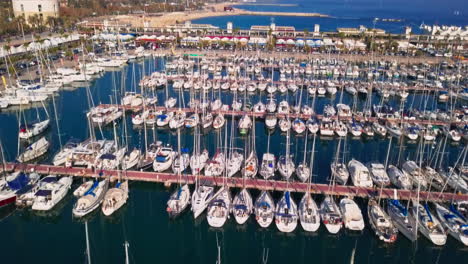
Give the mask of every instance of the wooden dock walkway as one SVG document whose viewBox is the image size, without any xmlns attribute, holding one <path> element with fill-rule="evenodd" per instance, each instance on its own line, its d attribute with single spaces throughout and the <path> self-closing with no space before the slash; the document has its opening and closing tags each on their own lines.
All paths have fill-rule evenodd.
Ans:
<svg viewBox="0 0 468 264">
<path fill-rule="evenodd" d="M 67 175 L 77 177 L 95 177 L 101 173 L 103 177 L 110 177 L 112 181 L 120 177 L 126 177 L 132 181 L 163 183 L 167 186 L 171 184 L 178 183 L 179 178 L 177 174 L 169 173 L 161 173 L 141 171 L 131 171 L 107 170 L 99 171 L 85 168 L 56 166 L 39 164 L 28 164 L 6 163 L 6 171 L 34 171 L 40 174 L 46 175 L 50 174 L 57 175 Z M 313 194 L 348 196 L 355 196 L 364 198 L 369 197 L 376 197 L 380 194 L 382 198 L 394 198 L 395 192 L 399 199 L 406 200 L 417 199 L 417 191 L 402 190 L 389 188 L 378 189 L 380 188 L 367 188 L 337 185 L 333 187 L 326 184 L 321 184 L 313 183 L 309 191 Z M 255 178 L 243 179 L 239 177 L 227 178 L 227 186 L 235 188 L 240 188 L 245 187 L 251 189 L 277 191 L 283 191 L 288 190 L 302 193 L 307 192 L 307 184 L 299 182 L 290 182 L 274 180 L 266 180 Z M 468 201 L 468 194 L 457 194 L 445 192 L 427 192 L 421 191 L 418 199 L 436 202 L 459 201 Z M 199 176 L 199 180 L 214 186 L 223 186 L 223 177 L 218 177 Z M 196 175 L 183 175 L 183 181 L 187 181 L 190 184 L 194 184 L 196 179 Z"/>
<path fill-rule="evenodd" d="M 376 122 L 380 120 L 395 123 L 410 123 L 424 125 L 436 125 L 440 126 L 455 125 L 460 125 L 465 123 L 463 122 L 455 122 L 436 120 L 399 119 L 389 118 L 366 117 L 355 115 L 351 117 L 341 117 L 335 116 L 330 119 L 338 119 L 344 121 L 351 120 L 353 119 L 360 122 Z M 218 110 L 214 111 L 210 111 L 213 115 L 222 114 L 227 117 L 240 117 L 244 115 L 248 115 L 257 119 L 264 119 L 269 113 L 265 112 L 244 111 L 224 110 Z M 190 108 L 167 108 L 163 106 L 146 106 L 146 109 L 151 109 L 156 111 L 173 112 L 197 113 L 201 114 L 202 110 L 197 110 Z M 305 120 L 314 117 L 319 120 L 323 120 L 323 115 L 312 115 L 291 113 L 289 114 L 271 113 L 275 115 L 279 118 L 288 117 L 291 119 L 299 118 Z M 139 112 L 143 110 L 143 106 L 135 106 L 111 104 L 101 104 L 96 107 L 117 107 L 126 111 Z"/>
</svg>

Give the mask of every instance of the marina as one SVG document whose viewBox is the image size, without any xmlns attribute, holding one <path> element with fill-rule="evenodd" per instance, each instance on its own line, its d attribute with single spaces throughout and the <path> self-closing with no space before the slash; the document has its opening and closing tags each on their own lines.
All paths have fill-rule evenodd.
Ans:
<svg viewBox="0 0 468 264">
<path fill-rule="evenodd" d="M 316 8 L 314 3 L 234 3 L 231 12 L 228 3 L 211 4 L 179 12 L 165 11 L 147 19 L 164 24 L 157 29 L 97 27 L 69 43 L 68 54 L 53 61 L 49 54 L 55 46 L 23 49 L 35 61 L 24 68 L 14 53 L 3 53 L 5 70 L 0 87 L 0 223 L 5 239 L 0 244 L 5 252 L 4 261 L 11 263 L 31 263 L 31 254 L 38 262 L 133 263 L 303 263 L 312 261 L 322 263 L 404 263 L 451 262 L 466 258 L 468 242 L 468 65 L 462 55 L 465 48 L 463 40 L 458 44 L 452 39 L 437 40 L 438 35 L 384 34 L 365 30 L 358 36 L 332 33 L 333 37 L 276 25 L 272 18 L 270 26 L 252 26 L 251 30 L 227 28 L 218 30 L 209 25 L 179 22 L 196 18 L 237 15 L 251 19 L 257 15 L 276 17 L 331 15 L 319 19 L 335 19 L 334 9 Z M 415 19 L 390 13 L 373 22 L 401 24 Z M 407 51 L 419 37 L 428 39 L 413 45 L 422 54 Z M 378 49 L 372 49 L 377 33 L 381 36 Z M 431 55 L 428 46 L 432 46 L 439 56 Z M 191 14 L 174 24 L 173 19 Z M 210 30 L 189 31 L 200 26 Z M 437 26 L 443 33 L 453 30 Z M 400 51 L 403 42 L 407 43 L 406 51 Z M 139 18 L 145 22 L 146 10 Z M 38 45 L 32 39 L 28 47 Z"/>
</svg>

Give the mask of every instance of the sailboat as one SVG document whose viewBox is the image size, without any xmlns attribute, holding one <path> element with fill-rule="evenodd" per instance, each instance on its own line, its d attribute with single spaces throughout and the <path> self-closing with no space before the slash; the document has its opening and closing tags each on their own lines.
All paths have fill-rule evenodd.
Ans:
<svg viewBox="0 0 468 264">
<path fill-rule="evenodd" d="M 259 225 L 264 228 L 268 227 L 272 222 L 274 218 L 275 210 L 275 204 L 273 199 L 271 195 L 268 191 L 265 190 L 261 192 L 261 193 L 255 201 L 254 210 L 256 217 L 256 219 Z"/>
<path fill-rule="evenodd" d="M 171 218 L 174 218 L 181 214 L 186 208 L 190 202 L 190 191 L 187 183 L 183 185 L 178 187 L 175 192 L 171 195 L 167 203 L 167 208 L 166 210 Z"/>
<path fill-rule="evenodd" d="M 173 162 L 174 157 L 176 153 L 177 152 L 174 152 L 171 146 L 168 145 L 157 150 L 156 156 L 153 163 L 153 168 L 155 172 L 162 172 L 169 169 L 171 166 Z"/>
<path fill-rule="evenodd" d="M 338 184 L 344 185 L 347 183 L 349 176 L 349 172 L 343 160 L 341 162 L 339 161 L 340 157 L 340 151 L 341 141 L 342 139 L 340 137 L 338 144 L 335 158 L 333 162 L 332 162 L 330 166 L 331 170 L 331 177 L 334 181 L 340 183 Z"/>
<path fill-rule="evenodd" d="M 232 207 L 231 210 L 237 223 L 242 225 L 243 224 L 247 221 L 250 215 L 253 211 L 253 201 L 251 196 L 249 192 L 246 188 L 243 188 L 234 198 L 232 203 Z"/>
<path fill-rule="evenodd" d="M 323 223 L 327 229 L 331 234 L 337 234 L 340 230 L 342 226 L 342 218 L 341 213 L 333 197 L 329 195 L 328 194 L 322 202 L 320 208 L 320 215 Z"/>
<path fill-rule="evenodd" d="M 270 133 L 268 133 L 267 149 L 266 153 L 263 154 L 259 172 L 261 176 L 265 179 L 269 179 L 269 178 L 273 177 L 276 170 L 276 162 L 274 154 L 270 153 L 269 154 L 270 148 Z"/>
<path fill-rule="evenodd" d="M 128 198 L 128 180 L 123 181 L 125 182 L 120 182 L 120 181 L 116 184 L 114 188 L 110 188 L 106 193 L 103 200 L 101 210 L 102 208 L 102 211 L 105 216 L 109 216 L 122 207 L 126 202 Z"/>
<path fill-rule="evenodd" d="M 210 202 L 207 209 L 207 221 L 210 226 L 218 228 L 223 226 L 227 219 L 229 215 L 231 204 L 231 195 L 228 187 L 223 186 L 214 196 Z"/>
<path fill-rule="evenodd" d="M 76 217 L 82 217 L 90 213 L 98 207 L 100 206 L 108 189 L 109 182 L 108 178 L 100 181 L 96 180 L 93 185 L 89 190 L 84 193 L 85 194 L 78 199 L 73 208 L 73 215 Z"/>
<path fill-rule="evenodd" d="M 19 134 L 19 138 L 22 139 L 28 139 L 32 138 L 41 134 L 49 127 L 50 123 L 49 115 L 44 105 L 43 105 L 45 112 L 47 116 L 47 119 L 35 123 L 29 124 L 25 124 L 21 126 L 20 125 Z M 39 112 L 37 112 L 37 117 L 39 120 Z"/>
<path fill-rule="evenodd" d="M 276 224 L 277 228 L 282 232 L 288 233 L 294 231 L 297 226 L 298 217 L 297 206 L 293 199 L 291 197 L 289 191 L 285 191 L 282 197 L 276 206 L 275 214 Z"/>
<path fill-rule="evenodd" d="M 444 206 L 436 203 L 436 211 L 439 219 L 442 224 L 446 229 L 451 236 L 461 242 L 466 246 L 468 246 L 468 223 L 465 217 L 457 210 L 453 204 L 451 204 L 448 209 Z"/>
<path fill-rule="evenodd" d="M 25 191 L 35 185 L 38 181 L 40 176 L 36 173 L 25 174 L 24 172 L 15 172 L 5 177 L 5 179 L 0 185 L 0 208 L 10 204 L 15 203 L 17 197 L 20 193 Z"/>
<path fill-rule="evenodd" d="M 446 232 L 441 224 L 437 218 L 433 216 L 431 212 L 427 203 L 423 205 L 417 202 L 413 202 L 412 212 L 417 221 L 419 229 L 418 230 L 429 240 L 436 245 L 440 246 L 445 245 L 447 238 Z"/>
<path fill-rule="evenodd" d="M 314 138 L 312 150 L 312 154 L 310 160 L 310 165 L 307 189 L 306 193 L 303 196 L 299 204 L 298 212 L 300 223 L 303 229 L 308 232 L 316 232 L 320 226 L 320 215 L 319 210 L 316 203 L 312 198 L 310 193 L 312 174 L 313 176 L 313 169 L 315 149 L 315 143 L 316 135 L 314 135 Z"/>
<path fill-rule="evenodd" d="M 35 159 L 40 157 L 45 154 L 48 150 L 50 143 L 43 137 L 42 136 L 39 140 L 33 143 L 27 147 L 26 148 L 23 153 L 20 154 L 17 159 L 19 162 L 24 163 Z"/>
<path fill-rule="evenodd" d="M 296 171 L 296 174 L 300 181 L 305 182 L 306 182 L 310 175 L 310 170 L 306 163 L 307 153 L 307 140 L 308 136 L 306 131 L 304 147 L 304 154 L 303 161 L 300 163 L 299 164 Z"/>
<path fill-rule="evenodd" d="M 295 166 L 289 151 L 290 151 L 290 145 L 289 147 L 290 141 L 290 133 L 288 129 L 287 133 L 286 142 L 286 155 L 284 156 L 280 156 L 280 157 L 278 161 L 278 169 L 283 178 L 287 180 L 291 177 L 295 170 Z"/>
<path fill-rule="evenodd" d="M 368 203 L 368 209 L 367 207 L 369 221 L 372 228 L 379 239 L 385 242 L 390 243 L 395 242 L 397 238 L 398 230 L 394 225 L 390 218 L 380 206 L 375 199 L 371 198 Z"/>
<path fill-rule="evenodd" d="M 417 241 L 417 230 L 415 218 L 411 215 L 406 207 L 402 205 L 398 199 L 389 199 L 387 205 L 387 212 L 392 221 L 399 231 L 412 242 Z"/>
</svg>

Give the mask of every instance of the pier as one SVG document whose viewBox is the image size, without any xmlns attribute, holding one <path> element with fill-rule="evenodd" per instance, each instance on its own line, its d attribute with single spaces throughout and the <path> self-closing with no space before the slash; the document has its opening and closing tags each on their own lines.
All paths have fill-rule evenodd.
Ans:
<svg viewBox="0 0 468 264">
<path fill-rule="evenodd" d="M 377 122 L 380 120 L 398 123 L 410 123 L 424 125 L 437 125 L 441 126 L 448 125 L 458 125 L 466 123 L 464 121 L 456 122 L 436 120 L 399 119 L 391 118 L 387 118 L 367 117 L 354 115 L 350 117 L 343 117 L 335 116 L 330 119 L 337 120 L 351 120 L 353 119 L 360 122 Z M 323 115 L 310 115 L 299 113 L 282 114 L 278 113 L 257 112 L 251 111 L 218 110 L 214 111 L 209 111 L 214 115 L 221 114 L 225 116 L 235 117 L 239 117 L 246 115 L 260 119 L 264 118 L 269 114 L 273 114 L 280 118 L 286 118 L 288 117 L 292 119 L 299 118 L 305 120 L 314 117 L 319 120 L 323 120 Z M 167 108 L 163 106 L 147 106 L 144 108 L 156 111 L 176 112 L 197 113 L 201 114 L 202 110 L 197 110 L 190 108 Z M 103 104 L 96 106 L 99 108 L 104 108 L 115 107 L 127 111 L 138 112 L 143 111 L 143 106 L 135 106 L 111 104 Z"/>
<path fill-rule="evenodd" d="M 180 182 L 186 182 L 189 184 L 194 184 L 196 180 L 197 176 L 184 174 L 180 176 L 172 173 L 161 173 L 142 171 L 101 170 L 96 170 L 79 167 L 68 167 L 37 164 L 23 164 L 7 163 L 5 167 L 6 171 L 33 171 L 40 174 L 47 175 L 59 175 L 90 178 L 97 177 L 100 173 L 104 177 L 110 177 L 111 181 L 122 177 L 132 181 L 162 183 L 166 186 Z M 314 194 L 348 196 L 355 196 L 364 198 L 379 197 L 384 199 L 397 197 L 402 200 L 407 200 L 416 199 L 418 195 L 417 191 L 404 190 L 389 188 L 367 188 L 344 185 L 337 185 L 333 186 L 325 184 L 312 183 L 310 187 L 310 193 Z M 288 190 L 292 192 L 305 193 L 308 189 L 308 184 L 300 182 L 290 182 L 275 180 L 267 180 L 255 178 L 248 178 L 233 177 L 225 179 L 228 187 L 275 191 L 284 191 Z M 422 200 L 435 202 L 464 201 L 468 200 L 468 194 L 459 194 L 444 192 L 432 192 L 421 191 L 418 198 Z M 223 186 L 225 180 L 221 177 L 217 177 L 199 176 L 199 180 L 207 184 L 215 186 Z"/>
</svg>

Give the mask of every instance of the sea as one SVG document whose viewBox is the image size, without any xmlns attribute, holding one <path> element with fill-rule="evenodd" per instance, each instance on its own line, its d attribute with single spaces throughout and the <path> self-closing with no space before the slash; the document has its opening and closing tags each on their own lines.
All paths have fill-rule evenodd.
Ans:
<svg viewBox="0 0 468 264">
<path fill-rule="evenodd" d="M 357 28 L 362 25 L 368 28 L 374 28 L 382 29 L 389 33 L 404 33 L 407 26 L 412 28 L 414 34 L 424 33 L 420 28 L 421 24 L 432 25 L 451 25 L 464 27 L 468 25 L 468 6 L 464 0 L 439 1 L 435 0 L 416 0 L 412 1 L 400 0 L 294 0 L 288 1 L 281 0 L 277 1 L 257 1 L 258 5 L 254 3 L 247 5 L 236 5 L 236 7 L 253 11 L 290 12 L 312 12 L 324 14 L 331 17 L 306 17 L 284 16 L 232 16 L 210 17 L 194 20 L 193 23 L 210 24 L 225 29 L 227 22 L 232 22 L 234 28 L 249 29 L 253 25 L 269 25 L 274 22 L 277 26 L 293 26 L 298 30 L 308 30 L 312 33 L 315 24 L 319 24 L 321 32 L 334 32 L 337 28 L 352 27 Z M 385 21 L 381 19 L 393 19 L 399 20 L 394 22 Z M 275 4 L 286 4 L 290 6 L 275 6 Z"/>
<path fill-rule="evenodd" d="M 129 263 L 357 263 L 440 263 L 459 262 L 468 257 L 467 249 L 450 236 L 443 247 L 436 247 L 421 235 L 415 244 L 400 235 L 396 243 L 389 245 L 380 241 L 370 228 L 365 215 L 366 227 L 361 233 L 349 232 L 343 229 L 338 235 L 330 235 L 322 225 L 317 233 L 306 233 L 299 225 L 293 233 L 285 234 L 278 231 L 274 224 L 265 229 L 260 228 L 252 216 L 245 225 L 238 226 L 232 216 L 220 230 L 209 227 L 205 213 L 195 220 L 189 210 L 174 220 L 170 220 L 165 210 L 167 200 L 176 187 L 167 188 L 160 184 L 130 182 L 130 197 L 126 205 L 112 217 L 106 217 L 98 210 L 82 219 L 72 217 L 72 209 L 76 199 L 70 194 L 53 210 L 44 214 L 12 207 L 0 208 L 0 219 L 2 263 L 87 263 L 85 224 L 88 228 L 91 263 L 125 263 L 124 242 L 129 242 Z M 38 119 L 51 118 L 51 126 L 44 135 L 52 143 L 48 155 L 39 163 L 48 163 L 64 143 L 71 139 L 84 140 L 90 136 L 85 115 L 89 108 L 87 93 L 95 104 L 118 102 L 124 91 L 139 91 L 138 83 L 142 76 L 163 69 L 167 59 L 159 58 L 133 62 L 121 70 L 107 72 L 89 84 L 66 88 L 55 97 L 42 104 L 24 109 L 11 109 L 0 112 L 0 139 L 5 151 L 6 161 L 14 161 L 20 151 L 26 147 L 27 143 L 18 141 L 18 120 L 33 122 Z M 385 162 L 389 150 L 388 161 L 394 165 L 399 159 L 415 159 L 420 146 L 413 142 L 391 140 L 376 136 L 369 139 L 348 137 L 343 142 L 346 147 L 345 160 L 355 158 L 363 162 L 374 161 Z M 327 1 L 313 1 L 316 5 L 310 5 L 304 1 L 298 3 L 312 11 L 340 15 L 332 10 L 346 10 L 345 6 L 368 7 L 355 14 L 350 10 L 348 16 L 372 16 L 384 14 L 382 6 L 395 11 L 388 16 L 404 15 L 409 5 L 405 5 L 405 11 L 398 11 L 399 5 L 383 1 L 378 5 L 373 2 L 374 10 L 361 2 L 348 1 L 344 2 L 336 1 L 334 6 Z M 316 136 L 313 182 L 329 183 L 329 165 L 336 153 L 338 140 Z M 285 154 L 286 138 L 277 128 L 274 132 L 266 131 L 262 120 L 256 120 L 256 148 L 259 158 L 265 151 L 269 139 L 271 151 L 277 155 Z M 131 125 L 131 114 L 126 114 L 125 120 L 118 123 L 116 129 L 119 142 L 128 142 L 129 148 L 142 148 L 144 144 L 144 131 Z M 313 138 L 309 135 L 307 147 L 304 151 L 306 137 L 292 134 L 289 147 L 296 163 L 310 157 Z M 314 100 L 303 94 L 302 103 L 315 104 L 316 112 L 321 113 L 326 104 L 335 104 L 341 100 L 352 105 L 353 99 L 346 93 L 339 92 L 333 97 L 321 97 Z M 157 140 L 177 146 L 177 132 L 166 129 L 147 129 L 149 143 Z M 411 94 L 405 103 L 407 107 L 420 108 L 424 105 L 431 109 L 448 107 L 431 99 L 425 104 L 426 98 L 419 94 Z M 203 131 L 202 144 L 213 155 L 225 131 Z M 447 144 L 444 165 L 454 164 L 464 144 Z M 193 150 L 193 131 L 183 130 L 181 134 L 181 146 Z M 98 138 L 114 139 L 113 126 L 94 130 Z M 239 95 L 240 99 L 254 104 L 259 100 L 266 101 L 266 94 Z M 250 136 L 242 138 L 235 129 L 233 143 L 236 147 L 245 149 Z M 232 100 L 232 93 L 210 94 L 210 98 L 221 98 L 223 103 L 230 104 Z M 169 87 L 167 94 L 180 98 L 183 94 L 185 105 L 189 100 L 189 92 L 180 93 Z M 278 101 L 287 100 L 291 103 L 298 101 L 298 94 L 276 95 Z M 157 96 L 161 105 L 166 96 L 166 90 L 160 89 L 150 93 Z M 436 151 L 436 145 L 427 144 L 422 147 L 424 154 Z M 366 199 L 356 198 L 357 202 L 366 216 Z M 416 15 L 423 7 L 434 8 L 419 1 L 420 5 L 413 11 Z M 292 197 L 298 204 L 302 194 L 292 192 Z M 364 99 L 358 98 L 356 103 L 359 109 L 364 105 Z M 395 98 L 387 103 L 396 107 L 400 104 Z M 318 204 L 323 200 L 323 195 L 313 195 Z M 260 192 L 252 189 L 251 193 L 254 199 Z M 379 102 L 380 98 L 374 94 L 371 101 Z M 278 200 L 282 194 L 274 192 L 273 197 Z M 77 178 L 72 188 L 77 187 L 81 181 Z M 261 24 L 253 17 L 250 24 Z M 443 11 L 449 4 L 440 4 Z M 466 7 L 460 5 L 455 7 L 461 10 Z M 232 189 L 232 195 L 240 190 Z M 228 122 L 228 132 L 232 122 Z M 275 8 L 263 6 L 258 8 Z"/>
</svg>

